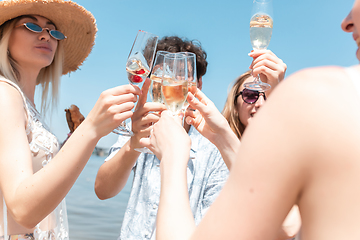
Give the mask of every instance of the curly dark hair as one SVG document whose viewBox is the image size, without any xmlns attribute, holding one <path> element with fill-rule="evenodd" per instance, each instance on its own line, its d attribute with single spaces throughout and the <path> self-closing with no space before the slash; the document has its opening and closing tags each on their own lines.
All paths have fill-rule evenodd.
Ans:
<svg viewBox="0 0 360 240">
<path fill-rule="evenodd" d="M 175 36 L 166 36 L 159 40 L 156 51 L 166 51 L 174 53 L 179 52 L 191 52 L 195 54 L 196 54 L 196 62 L 197 78 L 200 79 L 206 72 L 208 63 L 206 60 L 207 56 L 206 52 L 202 49 L 201 44 L 199 41 L 195 40 L 187 40 L 186 38 L 182 38 Z"/>
</svg>

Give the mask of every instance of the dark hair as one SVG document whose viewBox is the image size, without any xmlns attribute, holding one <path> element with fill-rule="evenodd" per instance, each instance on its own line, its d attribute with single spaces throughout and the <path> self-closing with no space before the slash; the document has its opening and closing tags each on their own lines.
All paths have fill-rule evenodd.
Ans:
<svg viewBox="0 0 360 240">
<path fill-rule="evenodd" d="M 195 54 L 196 54 L 196 62 L 197 78 L 200 79 L 206 72 L 208 63 L 206 60 L 207 56 L 206 52 L 202 49 L 201 44 L 199 41 L 195 40 L 187 40 L 186 38 L 182 38 L 175 36 L 166 36 L 159 40 L 156 51 L 166 51 L 174 53 L 179 52 L 191 52 Z"/>
</svg>

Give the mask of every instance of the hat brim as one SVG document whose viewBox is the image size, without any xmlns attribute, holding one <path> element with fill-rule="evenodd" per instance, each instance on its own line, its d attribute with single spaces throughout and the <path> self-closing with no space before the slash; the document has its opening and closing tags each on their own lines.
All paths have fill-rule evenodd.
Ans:
<svg viewBox="0 0 360 240">
<path fill-rule="evenodd" d="M 24 15 L 40 15 L 52 21 L 56 25 L 57 29 L 67 36 L 67 39 L 63 40 L 64 52 L 64 56 L 63 75 L 77 70 L 87 57 L 91 51 L 94 44 L 96 32 L 97 32 L 96 21 L 92 14 L 84 8 L 72 1 L 56 0 L 9 0 L 0 2 L 0 25 L 9 20 Z"/>
</svg>

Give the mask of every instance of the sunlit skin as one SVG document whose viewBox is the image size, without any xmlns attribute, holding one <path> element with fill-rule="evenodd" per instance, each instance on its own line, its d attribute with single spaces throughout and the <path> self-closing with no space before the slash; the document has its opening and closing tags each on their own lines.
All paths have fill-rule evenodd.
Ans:
<svg viewBox="0 0 360 240">
<path fill-rule="evenodd" d="M 276 239 L 276 229 L 283 221 L 291 206 L 298 204 L 303 222 L 301 233 L 296 239 L 319 240 L 359 239 L 360 233 L 358 226 L 360 215 L 359 201 L 360 193 L 358 186 L 359 178 L 359 148 L 355 146 L 360 140 L 360 131 L 359 92 L 355 90 L 354 83 L 358 82 L 358 74 L 351 80 L 346 68 L 330 66 L 302 70 L 292 75 L 280 85 L 247 129 L 241 140 L 241 147 L 235 146 L 238 150 L 231 157 L 229 145 L 235 141 L 227 141 L 232 131 L 221 121 L 220 114 L 212 102 L 199 92 L 197 98 L 188 98 L 189 103 L 202 114 L 202 118 L 194 114 L 194 118 L 187 121 L 212 139 L 216 146 L 235 160 L 228 181 L 200 224 L 196 227 L 188 203 L 185 169 L 188 159 L 181 155 L 185 150 L 189 151 L 189 143 L 176 145 L 173 149 L 166 148 L 174 135 L 186 137 L 185 133 L 169 124 L 171 117 L 162 117 L 154 127 L 152 142 L 146 146 L 150 148 L 154 145 L 154 151 L 161 150 L 162 185 L 157 221 L 157 239 L 265 239 Z M 356 0 L 352 10 L 342 23 L 343 30 L 352 33 L 355 42 L 360 46 L 360 0 Z M 169 128 L 176 132 L 169 136 Z M 360 50 L 356 54 L 360 61 Z M 346 103 L 337 99 L 347 99 Z M 168 126 L 166 131 L 161 124 Z M 174 186 L 178 187 L 174 193 Z"/>
<path fill-rule="evenodd" d="M 0 167 L 0 190 L 6 204 L 8 213 L 8 234 L 11 235 L 34 232 L 34 227 L 41 222 L 39 231 L 50 227 L 42 222 L 61 202 L 73 185 L 88 161 L 97 143 L 102 137 L 107 135 L 124 120 L 132 116 L 132 110 L 137 99 L 141 92 L 139 87 L 130 85 L 119 86 L 103 91 L 95 105 L 84 120 L 62 147 L 58 153 L 56 147 L 52 148 L 54 155 L 50 163 L 44 168 L 37 169 L 36 164 L 41 164 L 46 155 L 31 152 L 29 147 L 30 137 L 36 141 L 34 130 L 41 128 L 36 124 L 35 128 L 28 128 L 28 123 L 34 124 L 25 108 L 24 100 L 18 90 L 12 86 L 11 79 L 0 81 L 0 112 Z M 14 20 L 9 38 L 8 54 L 10 58 L 16 62 L 14 69 L 16 74 L 14 81 L 19 83 L 22 92 L 33 105 L 37 80 L 53 83 L 58 78 L 57 74 L 48 74 L 53 76 L 38 76 L 41 70 L 52 64 L 56 53 L 67 55 L 68 51 L 60 52 L 58 41 L 49 35 L 48 30 L 43 29 L 41 33 L 32 32 L 22 24 L 29 22 L 50 30 L 56 30 L 55 25 L 49 19 L 35 15 L 27 15 Z M 40 135 L 41 141 L 48 140 L 48 134 L 41 131 Z M 61 63 L 51 69 L 60 75 Z M 78 44 L 78 38 L 73 34 L 74 42 Z M 39 142 L 41 147 L 46 143 Z M 75 65 L 81 64 L 78 60 Z M 56 89 L 59 85 L 53 85 Z M 45 151 L 40 147 L 39 151 Z M 77 26 L 66 26 L 70 28 Z M 92 46 L 88 46 L 89 51 Z"/>
<path fill-rule="evenodd" d="M 237 97 L 237 104 L 236 109 L 239 115 L 240 122 L 245 125 L 243 126 L 248 126 L 248 125 L 252 120 L 252 119 L 260 108 L 265 102 L 265 100 L 262 94 L 261 94 L 258 100 L 253 104 L 249 104 L 243 101 L 242 96 Z M 253 77 L 250 77 L 243 82 L 245 83 L 253 81 Z M 244 89 L 244 85 L 243 83 L 239 90 L 239 92 L 243 90 Z"/>
<path fill-rule="evenodd" d="M 341 26 L 343 30 L 343 31 L 347 32 L 352 33 L 353 38 L 357 45 L 359 47 L 360 47 L 360 1 L 355 1 L 354 5 L 352 9 L 348 15 L 342 22 Z M 360 51 L 358 47 L 356 52 L 356 56 L 360 61 Z"/>
</svg>

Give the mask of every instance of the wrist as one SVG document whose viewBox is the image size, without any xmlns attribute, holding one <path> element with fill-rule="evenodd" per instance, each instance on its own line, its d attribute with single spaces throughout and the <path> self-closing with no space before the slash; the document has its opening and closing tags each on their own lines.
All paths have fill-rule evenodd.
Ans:
<svg viewBox="0 0 360 240">
<path fill-rule="evenodd" d="M 91 141 L 95 141 L 98 142 L 101 138 L 102 136 L 97 132 L 95 127 L 85 119 L 83 123 L 79 125 L 77 129 L 70 135 L 72 135 L 77 132 L 81 134 L 81 136 L 85 137 Z"/>
<path fill-rule="evenodd" d="M 129 150 L 134 151 L 135 151 L 136 148 L 140 148 L 142 147 L 139 142 L 140 142 L 141 136 L 140 138 L 139 134 L 134 133 L 134 135 L 130 137 L 128 143 L 129 143 L 128 148 L 129 146 Z"/>
<path fill-rule="evenodd" d="M 237 151 L 237 150 L 240 146 L 240 141 L 234 132 L 230 128 L 227 128 L 219 134 L 215 141 L 214 145 L 218 148 L 220 152 L 227 151 Z"/>
<path fill-rule="evenodd" d="M 172 168 L 176 170 L 177 170 L 180 168 L 186 168 L 190 155 L 190 151 L 169 151 L 170 150 L 163 152 L 163 153 L 160 160 L 161 160 L 162 165 L 166 165 L 167 168 Z"/>
</svg>

